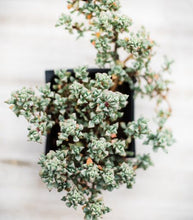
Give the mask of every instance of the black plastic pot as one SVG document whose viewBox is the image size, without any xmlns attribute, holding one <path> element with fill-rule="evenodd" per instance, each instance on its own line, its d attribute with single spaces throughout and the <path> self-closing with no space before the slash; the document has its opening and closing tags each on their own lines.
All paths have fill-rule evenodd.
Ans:
<svg viewBox="0 0 193 220">
<path fill-rule="evenodd" d="M 130 89 L 128 83 L 123 83 L 122 85 L 118 86 L 117 91 L 121 92 L 121 93 L 129 95 L 128 99 L 128 103 L 126 107 L 123 110 L 122 108 L 122 112 L 124 112 L 123 116 L 121 119 L 121 121 L 123 121 L 127 123 L 134 120 L 134 99 L 133 94 L 134 96 L 133 90 Z M 59 127 L 57 126 L 53 126 L 50 133 L 47 135 L 46 144 L 45 154 L 46 154 L 51 150 L 57 150 L 56 143 L 57 138 L 59 130 Z M 51 89 L 52 89 L 54 82 L 54 78 L 56 77 L 53 70 L 48 70 L 45 72 L 46 78 L 46 83 L 50 82 L 51 84 Z M 110 69 L 88 69 L 89 75 L 91 78 L 95 78 L 95 74 L 98 73 L 108 73 Z M 130 157 L 135 157 L 135 143 L 134 139 L 133 139 L 129 146 L 128 152 L 132 152 L 132 156 Z M 121 131 L 118 130 L 117 138 L 127 138 L 125 134 L 120 130 Z M 73 75 L 74 73 L 73 69 L 68 69 L 69 72 L 72 72 Z"/>
</svg>

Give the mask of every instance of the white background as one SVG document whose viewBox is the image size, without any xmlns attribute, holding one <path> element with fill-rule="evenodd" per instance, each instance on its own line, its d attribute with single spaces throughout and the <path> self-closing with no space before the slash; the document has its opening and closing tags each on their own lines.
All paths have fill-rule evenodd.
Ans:
<svg viewBox="0 0 193 220">
<path fill-rule="evenodd" d="M 23 86 L 32 86 L 44 84 L 44 70 L 49 69 L 67 67 L 73 67 L 86 64 L 93 68 L 94 64 L 95 51 L 86 38 L 75 41 L 75 36 L 71 36 L 60 28 L 53 27 L 60 14 L 64 9 L 64 1 L 60 0 L 0 0 L 0 220 L 78 220 L 84 218 L 80 209 L 76 212 L 66 207 L 60 199 L 63 195 L 54 191 L 49 193 L 45 186 L 41 181 L 38 174 L 40 168 L 37 164 L 39 156 L 44 150 L 44 145 L 27 142 L 27 124 L 25 120 L 16 118 L 4 103 L 12 91 Z M 193 0 L 122 0 L 123 12 L 132 18 L 136 27 L 143 25 L 151 32 L 151 36 L 161 46 L 160 53 L 165 53 L 175 60 L 173 67 L 173 83 L 170 98 L 173 108 L 173 116 L 170 120 L 168 126 L 173 129 L 177 142 L 169 150 L 168 154 L 161 152 L 153 155 L 155 166 L 146 171 L 137 171 L 136 183 L 131 191 L 123 187 L 110 193 L 104 193 L 105 202 L 112 208 L 112 212 L 104 217 L 105 220 L 193 220 L 193 214 L 193 133 L 193 42 Z M 143 115 L 152 115 L 154 106 L 148 101 L 136 100 L 136 116 Z M 137 151 L 143 149 L 138 142 Z"/>
</svg>

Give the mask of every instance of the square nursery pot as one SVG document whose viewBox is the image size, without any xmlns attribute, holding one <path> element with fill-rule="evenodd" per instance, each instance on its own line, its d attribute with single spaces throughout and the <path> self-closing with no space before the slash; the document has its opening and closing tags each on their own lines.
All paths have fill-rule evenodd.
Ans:
<svg viewBox="0 0 193 220">
<path fill-rule="evenodd" d="M 129 95 L 128 99 L 128 103 L 126 107 L 122 109 L 122 112 L 124 112 L 123 116 L 121 119 L 121 121 L 123 121 L 127 123 L 134 120 L 134 91 L 129 88 L 129 84 L 127 83 L 123 83 L 122 85 L 118 86 L 117 91 L 121 92 L 121 93 Z M 48 135 L 47 133 L 45 154 L 47 154 L 50 150 L 54 150 L 54 151 L 58 149 L 56 145 L 56 142 L 59 130 L 59 126 L 56 125 L 55 124 Z M 53 88 L 54 80 L 55 77 L 54 70 L 47 70 L 46 72 L 45 70 L 46 79 L 46 83 L 51 83 L 51 89 Z M 98 69 L 94 68 L 92 69 L 88 69 L 89 75 L 91 78 L 95 78 L 95 74 L 98 73 L 109 73 L 107 72 L 111 69 Z M 129 146 L 128 151 L 131 152 L 132 155 L 128 157 L 135 157 L 135 142 L 133 138 Z M 122 132 L 118 130 L 118 132 L 117 137 L 126 139 L 127 138 L 126 135 Z M 68 69 L 67 71 L 74 73 L 73 69 Z"/>
</svg>

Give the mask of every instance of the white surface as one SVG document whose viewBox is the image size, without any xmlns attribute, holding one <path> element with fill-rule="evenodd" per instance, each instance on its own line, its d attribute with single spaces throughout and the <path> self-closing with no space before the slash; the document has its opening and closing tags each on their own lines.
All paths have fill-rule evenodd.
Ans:
<svg viewBox="0 0 193 220">
<path fill-rule="evenodd" d="M 40 153 L 44 151 L 44 146 L 32 143 L 26 142 L 26 122 L 22 119 L 17 119 L 3 102 L 9 97 L 10 92 L 21 86 L 32 86 L 44 84 L 44 70 L 63 67 L 72 67 L 84 64 L 94 65 L 95 50 L 85 38 L 75 42 L 75 37 L 69 35 L 63 30 L 54 28 L 54 24 L 62 11 L 64 5 L 62 0 L 53 1 L 49 0 L 0 0 L 0 7 L 0 138 L 0 220 L 78 220 L 83 218 L 81 210 L 75 211 L 68 209 L 60 199 L 63 195 L 53 191 L 49 193 L 45 186 L 41 181 L 38 175 L 39 169 L 37 163 Z M 132 18 L 136 26 L 144 25 L 161 47 L 160 51 L 175 59 L 173 67 L 173 77 L 175 81 L 173 85 L 170 98 L 173 108 L 173 116 L 169 123 L 175 134 L 177 143 L 169 150 L 169 154 L 160 153 L 153 155 L 155 166 L 145 172 L 141 171 L 137 172 L 136 184 L 132 190 L 128 190 L 124 187 L 111 193 L 104 193 L 105 202 L 112 208 L 112 212 L 104 217 L 105 220 L 185 220 L 193 220 L 193 143 L 192 139 L 193 109 L 193 45 L 192 41 L 193 35 L 193 0 L 171 0 L 121 0 L 124 6 L 123 11 Z M 150 114 L 152 110 L 151 105 L 145 101 L 138 100 L 136 104 L 136 114 Z M 138 144 L 138 151 L 140 151 L 140 144 Z"/>
</svg>

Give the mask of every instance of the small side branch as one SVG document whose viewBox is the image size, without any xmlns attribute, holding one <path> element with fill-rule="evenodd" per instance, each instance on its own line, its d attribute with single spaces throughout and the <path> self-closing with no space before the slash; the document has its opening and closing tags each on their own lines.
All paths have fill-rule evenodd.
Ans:
<svg viewBox="0 0 193 220">
<path fill-rule="evenodd" d="M 124 66 L 125 65 L 127 61 L 133 58 L 133 55 L 131 53 L 123 62 Z"/>
<path fill-rule="evenodd" d="M 111 91 L 114 91 L 112 92 L 116 91 L 116 90 L 118 86 L 119 80 L 118 76 L 114 75 L 112 77 L 114 84 L 111 88 Z"/>
</svg>

